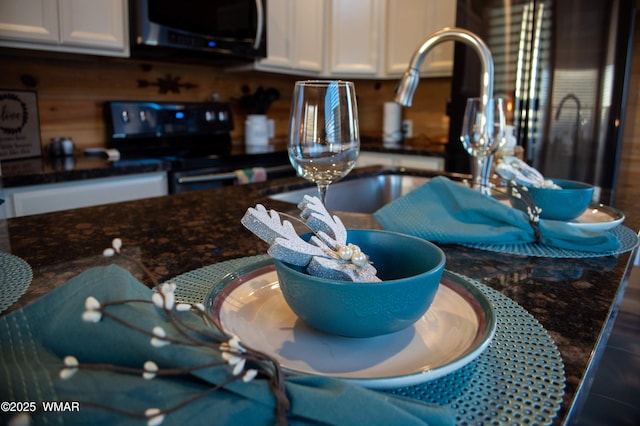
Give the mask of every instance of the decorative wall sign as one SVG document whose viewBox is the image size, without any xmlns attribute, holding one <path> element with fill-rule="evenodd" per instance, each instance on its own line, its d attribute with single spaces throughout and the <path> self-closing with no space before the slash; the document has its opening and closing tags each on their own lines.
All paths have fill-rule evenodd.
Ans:
<svg viewBox="0 0 640 426">
<path fill-rule="evenodd" d="M 0 159 L 4 160 L 9 159 L 35 157 L 41 155 L 41 147 L 37 97 L 35 92 L 19 91 L 0 91 Z"/>
<path fill-rule="evenodd" d="M 179 94 L 181 88 L 188 89 L 198 88 L 198 85 L 193 83 L 184 83 L 180 82 L 181 77 L 177 76 L 173 76 L 170 74 L 168 74 L 163 78 L 158 77 L 155 82 L 150 81 L 143 79 L 138 79 L 138 88 L 144 88 L 152 86 L 157 86 L 159 94 L 165 94 L 169 92 Z"/>
</svg>

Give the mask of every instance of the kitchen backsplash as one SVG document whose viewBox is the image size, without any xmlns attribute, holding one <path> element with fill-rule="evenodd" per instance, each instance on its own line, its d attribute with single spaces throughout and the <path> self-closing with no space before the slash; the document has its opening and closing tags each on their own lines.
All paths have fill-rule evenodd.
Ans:
<svg viewBox="0 0 640 426">
<path fill-rule="evenodd" d="M 101 58 L 79 55 L 28 52 L 9 49 L 0 49 L 0 90 L 34 90 L 38 95 L 41 141 L 45 146 L 52 137 L 71 136 L 78 148 L 104 146 L 105 134 L 102 105 L 104 101 L 115 100 L 184 101 L 208 101 L 215 95 L 220 101 L 232 103 L 234 118 L 233 141 L 236 148 L 244 146 L 244 122 L 246 114 L 239 101 L 247 93 L 255 93 L 259 87 L 274 88 L 280 92 L 279 98 L 270 105 L 266 115 L 275 120 L 275 140 L 285 140 L 287 132 L 289 109 L 294 82 L 302 77 L 257 72 L 229 71 L 222 68 L 203 65 L 136 61 L 127 59 Z M 448 128 L 448 118 L 444 112 L 451 88 L 448 77 L 424 80 L 418 88 L 412 107 L 404 109 L 403 118 L 413 120 L 413 133 L 415 138 L 446 143 Z M 392 99 L 397 80 L 356 80 L 361 136 L 378 139 L 382 137 L 383 103 Z"/>
</svg>

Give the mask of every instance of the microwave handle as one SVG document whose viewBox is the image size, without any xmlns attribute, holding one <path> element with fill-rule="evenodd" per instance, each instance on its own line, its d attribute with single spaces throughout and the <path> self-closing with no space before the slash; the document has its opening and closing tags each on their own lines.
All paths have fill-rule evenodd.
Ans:
<svg viewBox="0 0 640 426">
<path fill-rule="evenodd" d="M 265 20 L 263 5 L 262 0 L 255 0 L 257 20 L 255 41 L 254 44 L 254 49 L 258 49 L 261 44 L 263 35 L 263 31 Z"/>
</svg>

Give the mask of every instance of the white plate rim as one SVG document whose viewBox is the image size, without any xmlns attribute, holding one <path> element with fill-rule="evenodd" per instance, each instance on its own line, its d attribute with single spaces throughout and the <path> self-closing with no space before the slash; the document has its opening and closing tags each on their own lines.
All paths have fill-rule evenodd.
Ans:
<svg viewBox="0 0 640 426">
<path fill-rule="evenodd" d="M 600 203 L 592 203 L 577 219 L 567 222 L 570 225 L 577 228 L 592 231 L 601 231 L 608 230 L 622 223 L 625 219 L 624 213 L 610 206 Z M 578 222 L 579 218 L 585 216 L 594 210 L 597 210 L 606 214 L 606 215 L 610 220 L 595 222 Z"/>
<path fill-rule="evenodd" d="M 589 204 L 588 208 L 583 211 L 577 218 L 569 221 L 562 221 L 571 226 L 588 231 L 596 232 L 609 230 L 621 224 L 625 219 L 624 213 L 610 206 L 604 204 L 602 203 L 594 202 Z M 580 218 L 592 213 L 594 210 L 598 210 L 606 215 L 607 220 L 595 222 L 579 222 Z M 503 193 L 501 192 L 493 195 L 495 199 L 512 208 L 508 197 Z"/>
<path fill-rule="evenodd" d="M 491 302 L 478 287 L 457 275 L 445 270 L 443 274 L 442 283 L 454 291 L 471 305 L 476 315 L 481 316 L 476 337 L 464 353 L 447 363 L 424 371 L 418 371 L 414 373 L 380 377 L 368 377 L 356 378 L 322 373 L 318 374 L 325 377 L 332 377 L 365 387 L 376 389 L 387 389 L 420 384 L 440 378 L 465 366 L 477 358 L 489 345 L 495 334 L 497 326 L 497 317 Z M 205 306 L 220 329 L 227 332 L 222 325 L 218 314 L 224 300 L 233 290 L 259 276 L 272 272 L 274 268 L 272 260 L 268 259 L 240 269 L 229 274 L 219 283 L 215 285 L 205 299 Z M 283 365 L 283 370 L 292 375 L 313 374 L 307 371 L 301 372 Z M 243 336 L 238 336 L 241 341 Z"/>
</svg>

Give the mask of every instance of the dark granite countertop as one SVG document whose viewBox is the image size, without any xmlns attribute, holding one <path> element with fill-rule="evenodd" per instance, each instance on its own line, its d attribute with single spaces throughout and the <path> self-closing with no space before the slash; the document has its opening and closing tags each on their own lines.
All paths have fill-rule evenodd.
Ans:
<svg viewBox="0 0 640 426">
<path fill-rule="evenodd" d="M 87 157 L 78 155 L 71 157 L 58 157 L 52 158 L 47 156 L 13 160 L 1 161 L 2 172 L 0 175 L 1 187 L 8 188 L 83 180 L 171 170 L 173 166 L 169 161 L 154 159 L 123 160 L 112 162 L 105 159 Z M 372 138 L 367 138 L 362 144 L 362 151 L 380 152 L 395 154 L 431 156 L 443 156 L 442 144 L 413 140 L 404 142 L 396 147 L 385 147 L 380 139 Z M 267 152 L 263 154 L 245 154 L 239 151 L 232 153 L 234 163 L 245 163 L 253 165 L 258 162 L 261 155 L 270 157 L 281 156 L 286 162 L 286 145 L 281 142 L 275 147 L 275 152 Z"/>
<path fill-rule="evenodd" d="M 159 160 L 119 161 L 114 163 L 100 158 L 90 158 L 79 156 L 77 157 L 59 157 L 55 158 L 43 157 L 3 161 L 0 165 L 2 169 L 2 187 L 6 188 L 66 182 L 136 174 L 166 171 L 170 169 L 170 163 Z"/>
<path fill-rule="evenodd" d="M 149 283 L 137 266 L 119 258 L 104 258 L 101 254 L 115 236 L 123 239 L 125 253 L 145 263 L 160 281 L 211 264 L 231 259 L 265 253 L 266 245 L 244 228 L 239 221 L 247 208 L 258 203 L 283 211 L 291 210 L 291 205 L 269 199 L 263 195 L 269 188 L 299 186 L 304 183 L 298 177 L 242 186 L 226 187 L 142 200 L 11 219 L 0 221 L 0 250 L 10 252 L 26 260 L 34 270 L 34 280 L 28 291 L 9 311 L 25 305 L 84 270 L 93 266 L 115 262 L 122 264 L 143 281 Z M 606 340 L 611 317 L 615 314 L 624 287 L 630 253 L 612 257 L 561 260 L 497 254 L 455 245 L 444 245 L 448 269 L 480 281 L 503 293 L 521 305 L 541 323 L 557 343 L 565 364 L 567 382 L 565 398 L 556 423 L 560 423 L 567 415 L 588 370 L 592 358 L 597 358 L 600 339 Z M 640 205 L 640 197 L 620 198 L 616 207 L 630 215 L 624 224 L 633 229 L 639 229 L 640 218 L 634 215 Z M 378 227 L 371 215 L 347 214 L 342 217 L 348 227 Z M 364 173 L 378 173 L 378 168 L 355 169 L 349 177 Z"/>
</svg>

